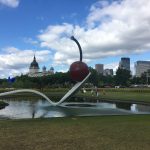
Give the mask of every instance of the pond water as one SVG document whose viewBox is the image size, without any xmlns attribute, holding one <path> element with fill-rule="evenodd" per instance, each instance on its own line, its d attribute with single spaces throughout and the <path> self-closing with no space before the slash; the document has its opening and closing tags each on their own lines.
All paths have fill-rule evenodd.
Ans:
<svg viewBox="0 0 150 150">
<path fill-rule="evenodd" d="M 150 114 L 150 106 L 136 104 L 122 103 L 107 103 L 101 102 L 93 103 L 79 102 L 81 103 L 70 102 L 64 103 L 59 106 L 51 106 L 49 102 L 45 100 L 5 100 L 5 102 L 9 103 L 9 106 L 5 107 L 5 108 L 0 110 L 0 119 L 7 119 L 5 118 L 13 119 L 32 118 L 39 118 L 58 117 L 78 116 L 88 116 L 107 115 L 124 115 L 143 114 Z"/>
</svg>

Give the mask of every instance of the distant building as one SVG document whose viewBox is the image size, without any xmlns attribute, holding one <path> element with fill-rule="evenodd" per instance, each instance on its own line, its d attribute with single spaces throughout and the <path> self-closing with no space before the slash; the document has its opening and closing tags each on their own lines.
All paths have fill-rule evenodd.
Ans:
<svg viewBox="0 0 150 150">
<path fill-rule="evenodd" d="M 106 76 L 113 76 L 113 69 L 106 69 L 103 71 L 103 75 Z"/>
<path fill-rule="evenodd" d="M 121 69 L 125 69 L 130 71 L 130 58 L 128 58 L 122 57 L 120 62 L 119 63 L 119 68 Z"/>
<path fill-rule="evenodd" d="M 36 59 L 35 55 L 31 64 L 30 63 L 29 72 L 31 74 L 35 74 L 39 72 L 39 68 L 40 69 L 38 64 L 36 60 Z"/>
<path fill-rule="evenodd" d="M 104 65 L 102 64 L 96 64 L 95 67 L 96 71 L 100 74 L 103 74 L 104 69 Z"/>
<path fill-rule="evenodd" d="M 141 75 L 145 72 L 147 72 L 150 68 L 150 61 L 137 61 L 135 64 L 135 73 L 136 77 L 141 77 Z"/>
<path fill-rule="evenodd" d="M 54 74 L 54 68 L 52 67 L 51 66 L 50 70 L 47 71 L 45 66 L 43 66 L 42 71 L 43 72 L 38 71 L 40 70 L 37 60 L 36 62 L 36 57 L 34 56 L 33 60 L 30 65 L 29 69 L 29 73 L 26 74 L 30 77 L 38 77 L 50 75 Z"/>
<path fill-rule="evenodd" d="M 43 66 L 42 71 L 44 73 L 46 73 L 46 66 Z"/>
</svg>

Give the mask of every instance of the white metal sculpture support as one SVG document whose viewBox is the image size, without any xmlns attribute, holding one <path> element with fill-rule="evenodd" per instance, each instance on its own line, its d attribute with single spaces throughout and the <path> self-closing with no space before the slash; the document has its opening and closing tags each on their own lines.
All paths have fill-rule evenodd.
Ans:
<svg viewBox="0 0 150 150">
<path fill-rule="evenodd" d="M 2 93 L 0 93 L 0 97 L 3 96 L 4 96 L 17 93 L 28 92 L 37 94 L 41 96 L 46 99 L 46 100 L 50 102 L 51 105 L 55 106 L 59 105 L 65 101 L 67 99 L 72 96 L 75 92 L 79 90 L 79 89 L 85 82 L 89 77 L 91 73 L 89 73 L 84 79 L 83 81 L 77 83 L 73 86 L 71 90 L 68 91 L 60 100 L 61 101 L 55 102 L 51 101 L 46 95 L 38 91 L 30 89 L 23 89 L 11 91 Z"/>
</svg>

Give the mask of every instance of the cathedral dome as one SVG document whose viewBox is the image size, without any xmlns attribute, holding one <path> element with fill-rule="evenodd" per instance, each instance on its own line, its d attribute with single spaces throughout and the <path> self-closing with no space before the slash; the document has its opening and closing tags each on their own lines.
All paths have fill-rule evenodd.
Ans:
<svg viewBox="0 0 150 150">
<path fill-rule="evenodd" d="M 45 70 L 46 70 L 46 67 L 44 65 L 42 69 Z"/>
<path fill-rule="evenodd" d="M 30 69 L 34 68 L 35 69 L 39 69 L 39 66 L 36 60 L 35 55 L 33 61 L 30 65 Z"/>
<path fill-rule="evenodd" d="M 46 67 L 44 65 L 42 68 L 43 71 L 46 71 Z"/>
<path fill-rule="evenodd" d="M 52 67 L 51 66 L 50 71 L 54 71 L 54 68 Z"/>
</svg>

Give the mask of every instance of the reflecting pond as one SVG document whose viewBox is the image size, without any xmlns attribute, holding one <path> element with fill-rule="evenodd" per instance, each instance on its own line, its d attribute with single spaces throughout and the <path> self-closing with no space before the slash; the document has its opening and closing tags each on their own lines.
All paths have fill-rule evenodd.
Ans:
<svg viewBox="0 0 150 150">
<path fill-rule="evenodd" d="M 0 119 L 5 119 L 7 118 L 12 119 L 31 118 L 40 118 L 55 117 L 59 117 L 78 116 L 88 116 L 107 115 L 124 115 L 143 114 L 150 114 L 150 106 L 136 104 L 122 103 L 112 103 L 100 102 L 94 103 L 80 102 L 70 102 L 64 103 L 59 106 L 51 106 L 49 102 L 45 100 L 33 100 L 35 101 L 29 100 L 5 100 L 5 102 L 9 103 L 9 106 L 5 107 L 5 108 L 0 110 Z"/>
</svg>

